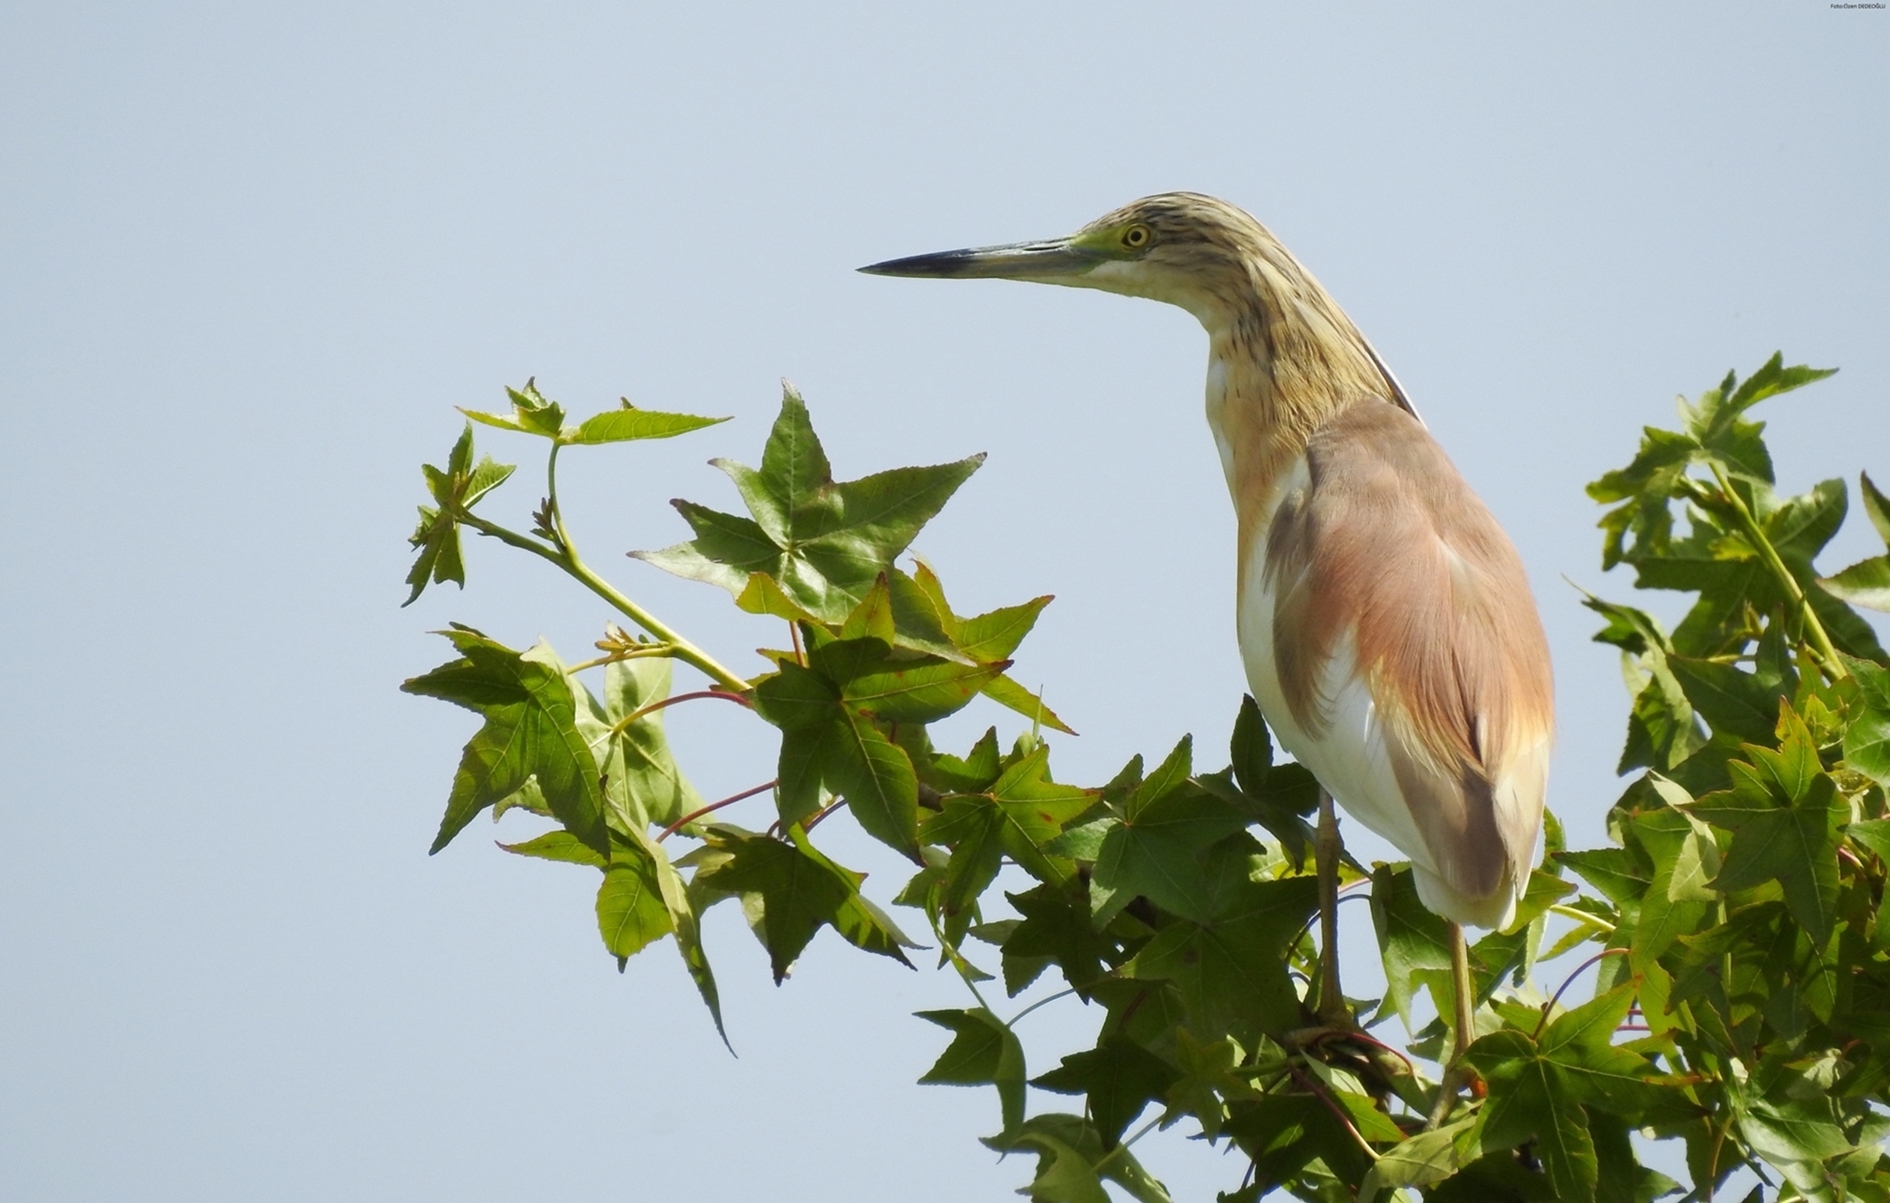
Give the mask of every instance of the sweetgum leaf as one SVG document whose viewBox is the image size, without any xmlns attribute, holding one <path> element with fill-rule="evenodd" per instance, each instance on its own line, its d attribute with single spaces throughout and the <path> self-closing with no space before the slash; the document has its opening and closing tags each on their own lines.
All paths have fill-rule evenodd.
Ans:
<svg viewBox="0 0 1890 1203">
<path fill-rule="evenodd" d="M 820 926 L 829 925 L 856 947 L 911 965 L 901 950 L 905 938 L 859 896 L 857 879 L 797 845 L 761 836 L 738 836 L 721 829 L 712 841 L 730 855 L 728 860 L 699 874 L 699 884 L 726 893 L 761 898 L 764 934 L 776 984 L 781 982 Z"/>
<path fill-rule="evenodd" d="M 453 582 L 463 587 L 465 577 L 459 529 L 460 518 L 486 494 L 509 478 L 515 467 L 484 457 L 475 468 L 472 462 L 473 438 L 469 423 L 449 454 L 447 469 L 443 471 L 430 464 L 422 467 L 435 506 L 419 508 L 420 522 L 408 541 L 419 553 L 406 579 L 411 591 L 403 606 L 415 601 L 428 583 Z"/>
<path fill-rule="evenodd" d="M 1082 1117 L 1051 1112 L 1030 1117 L 1015 1130 L 992 1138 L 984 1138 L 982 1143 L 1002 1153 L 1028 1149 L 1039 1153 L 1038 1172 L 1027 1192 L 1033 1203 L 1107 1203 L 1109 1197 L 1100 1184 L 1104 1180 L 1116 1183 L 1137 1203 L 1173 1203 L 1163 1184 L 1146 1171 L 1127 1148 L 1104 1150 L 1099 1132 Z"/>
<path fill-rule="evenodd" d="M 624 398 L 619 409 L 600 413 L 585 420 L 574 429 L 560 431 L 559 442 L 590 445 L 636 440 L 668 438 L 724 422 L 730 419 L 638 409 Z"/>
<path fill-rule="evenodd" d="M 613 662 L 606 666 L 603 702 L 599 716 L 606 732 L 607 743 L 600 743 L 608 793 L 626 797 L 629 821 L 662 828 L 703 806 L 702 797 L 680 772 L 668 742 L 664 722 L 665 710 L 654 710 L 626 723 L 630 716 L 669 696 L 673 669 L 669 658 L 649 657 Z"/>
<path fill-rule="evenodd" d="M 1243 829 L 1248 821 L 1240 809 L 1185 780 L 1139 808 L 1134 817 L 1122 820 L 1107 832 L 1095 857 L 1091 888 L 1097 923 L 1104 923 L 1132 899 L 1141 895 L 1170 913 L 1201 923 L 1209 922 L 1224 901 L 1226 883 L 1202 863 L 1203 854 L 1225 837 Z M 1246 865 L 1224 859 L 1224 873 L 1243 874 Z"/>
<path fill-rule="evenodd" d="M 1457 1142 L 1469 1129 L 1473 1121 L 1465 1119 L 1411 1137 L 1383 1154 L 1369 1169 L 1361 1185 L 1357 1198 L 1359 1203 L 1373 1203 L 1380 1193 L 1402 1187 L 1420 1188 L 1440 1182 L 1456 1173 L 1463 1163 Z"/>
<path fill-rule="evenodd" d="M 687 502 L 674 503 L 697 534 L 693 541 L 661 551 L 632 554 L 676 574 L 717 584 L 738 596 L 747 588 L 749 573 L 762 572 L 773 578 L 788 599 L 825 622 L 841 623 L 867 594 L 881 575 L 894 572 L 894 560 L 983 460 L 981 455 L 946 465 L 896 469 L 846 483 L 836 482 L 798 394 L 788 388 L 758 471 L 729 461 L 717 461 L 735 483 L 753 518 L 743 519 Z"/>
<path fill-rule="evenodd" d="M 1450 970 L 1449 936 L 1445 921 L 1423 906 L 1417 895 L 1414 877 L 1408 865 L 1377 865 L 1372 876 L 1371 908 L 1387 982 L 1387 1001 L 1409 1030 L 1412 1026 L 1411 1003 L 1418 991 L 1420 971 Z"/>
<path fill-rule="evenodd" d="M 1254 1179 L 1265 1186 L 1293 1181 L 1315 1158 L 1321 1160 L 1341 1181 L 1354 1186 L 1362 1183 L 1370 1164 L 1351 1132 L 1316 1094 L 1294 1092 L 1270 1094 L 1255 1100 L 1230 1106 L 1225 1130 L 1254 1161 Z M 1349 1190 L 1344 1195 L 1328 1194 L 1322 1197 L 1352 1197 Z"/>
<path fill-rule="evenodd" d="M 1734 831 L 1733 842 L 1724 855 L 1722 870 L 1712 884 L 1715 889 L 1730 892 L 1776 881 L 1783 888 L 1786 902 L 1794 917 L 1820 944 L 1829 937 L 1836 918 L 1840 882 L 1836 858 L 1840 825 L 1849 819 L 1850 810 L 1829 776 L 1819 773 L 1802 799 L 1758 804 L 1717 796 L 1701 800 L 1700 808 L 1709 821 Z M 1708 811 L 1709 802 L 1720 802 Z"/>
<path fill-rule="evenodd" d="M 616 957 L 621 971 L 630 956 L 673 930 L 674 925 L 657 879 L 657 869 L 651 858 L 636 844 L 614 842 L 612 854 L 596 899 L 596 912 L 600 933 L 607 950 Z"/>
<path fill-rule="evenodd" d="M 1818 584 L 1831 595 L 1850 604 L 1880 611 L 1890 611 L 1890 555 L 1882 555 L 1858 562 L 1829 577 L 1818 577 Z"/>
<path fill-rule="evenodd" d="M 961 1010 L 940 1010 L 916 1012 L 917 1016 L 952 1031 L 955 1037 L 936 1063 L 918 1081 L 924 1084 L 995 1085 L 1000 1097 L 1003 1131 L 1015 1131 L 1022 1122 L 1025 1103 L 1025 1057 L 1017 1036 L 986 1008 L 978 1007 Z"/>
<path fill-rule="evenodd" d="M 1071 987 L 1086 993 L 1115 962 L 1115 945 L 1093 927 L 1086 902 L 1079 893 L 1074 896 L 1046 883 L 1023 893 L 1006 893 L 1006 898 L 1023 918 L 1002 944 L 1009 982 L 1011 961 L 1030 962 L 1046 957 L 1054 959 Z"/>
<path fill-rule="evenodd" d="M 993 701 L 1046 727 L 1066 734 L 1075 735 L 1076 731 L 1044 704 L 1040 696 L 1032 692 L 1007 675 L 1002 674 L 984 685 L 983 693 Z"/>
<path fill-rule="evenodd" d="M 1485 1151 L 1511 1147 L 1533 1139 L 1555 1197 L 1565 1203 L 1587 1203 L 1594 1199 L 1599 1169 L 1585 1112 L 1560 1063 L 1543 1055 L 1531 1038 L 1518 1030 L 1502 1030 L 1475 1041 L 1466 1056 L 1485 1079 L 1489 1093 L 1478 1118 L 1478 1142 Z"/>
<path fill-rule="evenodd" d="M 1030 1081 L 1033 1086 L 1058 1093 L 1086 1095 L 1089 1115 L 1101 1135 L 1104 1149 L 1114 1149 L 1122 1134 L 1151 1101 L 1159 1101 L 1182 1075 L 1175 1067 L 1124 1036 L 1108 1036 L 1093 1049 L 1063 1057 L 1060 1067 Z"/>
<path fill-rule="evenodd" d="M 553 861 L 585 865 L 601 869 L 607 866 L 607 859 L 566 830 L 555 830 L 516 844 L 499 843 L 499 847 L 514 854 Z"/>
<path fill-rule="evenodd" d="M 1138 980 L 1170 980 L 1179 988 L 1191 1028 L 1200 1036 L 1233 1035 L 1245 1044 L 1268 1032 L 1279 1033 L 1297 1025 L 1301 1004 L 1286 973 L 1288 945 L 1316 909 L 1316 882 L 1309 876 L 1257 882 L 1245 873 L 1249 853 L 1232 840 L 1223 858 L 1210 858 L 1206 871 L 1216 880 L 1214 911 L 1207 922 L 1177 919 L 1164 928 L 1121 971 Z"/>
<path fill-rule="evenodd" d="M 542 643 L 521 654 L 469 628 L 458 627 L 443 633 L 461 653 L 462 658 L 402 684 L 403 691 L 445 699 L 481 712 L 486 722 L 466 745 L 432 852 L 440 851 L 480 812 L 523 787 L 528 779 L 534 779 L 553 814 L 568 831 L 602 854 L 608 850 L 604 824 L 605 803 L 597 762 L 576 724 L 576 707 L 566 674 L 549 647 Z"/>
<path fill-rule="evenodd" d="M 1860 493 L 1868 518 L 1881 539 L 1890 547 L 1890 500 L 1879 490 L 1866 472 L 1860 474 Z"/>
<path fill-rule="evenodd" d="M 1763 741 L 1770 738 L 1775 724 L 1779 701 L 1786 693 L 1781 682 L 1768 684 L 1755 674 L 1746 672 L 1732 665 L 1672 655 L 1666 661 L 1697 713 L 1716 729 L 1745 740 Z"/>
</svg>

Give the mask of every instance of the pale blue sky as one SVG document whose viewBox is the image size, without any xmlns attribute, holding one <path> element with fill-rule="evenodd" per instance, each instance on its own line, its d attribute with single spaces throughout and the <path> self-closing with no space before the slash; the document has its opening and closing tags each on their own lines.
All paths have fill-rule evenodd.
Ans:
<svg viewBox="0 0 1890 1203">
<path fill-rule="evenodd" d="M 851 269 L 893 255 L 1062 233 L 1137 195 L 1180 187 L 1222 194 L 1266 220 L 1362 324 L 1524 552 L 1556 651 L 1562 733 L 1550 799 L 1580 841 L 1599 842 L 1626 699 L 1567 578 L 1610 592 L 1582 483 L 1628 456 L 1642 422 L 1775 350 L 1843 373 L 1767 413 L 1785 484 L 1890 467 L 1890 12 L 1781 0 L 1765 4 L 1089 5 L 0 5 L 0 451 L 0 614 L 13 645 L 0 700 L 0 1196 L 18 1200 L 1000 1198 L 1029 1175 L 974 1143 L 997 1118 L 987 1093 L 913 1086 L 943 1041 L 909 1011 L 962 1004 L 960 986 L 819 939 L 781 990 L 730 907 L 708 925 L 739 1061 L 723 1052 L 667 947 L 617 973 L 596 942 L 586 873 L 505 858 L 479 825 L 440 858 L 425 857 L 469 717 L 394 687 L 444 657 L 428 630 L 457 618 L 507 640 L 582 650 L 607 615 L 539 565 L 472 546 L 471 585 L 399 610 L 420 461 L 445 455 L 460 406 L 494 405 L 528 374 L 574 409 L 634 401 L 738 419 L 678 443 L 571 456 L 567 503 L 583 546 L 633 593 L 736 663 L 776 631 L 616 553 L 680 538 L 669 496 L 733 503 L 709 456 L 756 457 L 784 374 L 802 386 L 841 473 L 993 453 L 920 545 L 965 609 L 1058 594 L 1018 666 L 1084 734 L 1056 752 L 1066 778 L 1091 781 L 1191 730 L 1216 765 L 1243 686 L 1232 635 L 1232 520 L 1200 408 L 1205 339 L 1181 311 L 1069 290 L 870 279 Z M 676 710 L 671 726 L 708 797 L 766 779 L 768 748 L 737 716 Z M 1211 1198 L 1240 1168 L 1168 1136 L 1147 1157 L 1182 1198 Z M 1029 1019 L 1036 1073 L 1091 1036 L 1096 1018 L 1070 1002 Z M 831 825 L 834 846 L 890 898 L 898 865 Z M 522 516 L 536 481 L 496 493 L 494 510 Z M 1869 546 L 1853 529 L 1832 564 Z M 494 455 L 530 455 L 491 431 Z"/>
</svg>

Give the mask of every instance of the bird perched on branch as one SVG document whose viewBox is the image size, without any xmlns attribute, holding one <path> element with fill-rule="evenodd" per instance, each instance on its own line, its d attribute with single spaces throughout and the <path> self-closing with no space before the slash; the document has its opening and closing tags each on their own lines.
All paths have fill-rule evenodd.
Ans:
<svg viewBox="0 0 1890 1203">
<path fill-rule="evenodd" d="M 1549 652 L 1519 557 L 1508 538 L 1423 425 L 1392 373 L 1333 299 L 1264 226 L 1239 208 L 1203 194 L 1171 193 L 1140 199 L 1063 238 L 902 258 L 860 269 L 880 276 L 1000 278 L 1096 289 L 1175 304 L 1196 316 L 1210 337 L 1205 409 L 1239 521 L 1237 632 L 1250 686 L 1278 740 L 1321 782 L 1318 855 L 1323 917 L 1320 1014 L 1332 1022 L 1352 1022 L 1339 988 L 1335 917 L 1338 840 L 1332 800 L 1409 856 L 1422 903 L 1451 922 L 1458 1054 L 1474 1033 L 1474 1003 L 1462 926 L 1504 927 L 1527 885 L 1541 824 L 1553 722 Z"/>
</svg>

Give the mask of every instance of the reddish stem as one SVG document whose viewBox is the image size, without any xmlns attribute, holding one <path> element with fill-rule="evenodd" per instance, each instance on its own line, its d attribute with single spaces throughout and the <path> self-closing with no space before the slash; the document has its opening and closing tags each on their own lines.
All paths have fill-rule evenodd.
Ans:
<svg viewBox="0 0 1890 1203">
<path fill-rule="evenodd" d="M 671 696 L 640 708 L 633 714 L 632 718 L 638 718 L 683 701 L 708 698 L 718 698 L 736 703 L 753 710 L 753 702 L 743 695 L 720 689 L 706 689 Z"/>
<path fill-rule="evenodd" d="M 1607 949 L 1584 962 L 1570 974 L 1542 1009 L 1542 1017 L 1531 1039 L 1539 1039 L 1548 1021 L 1550 1013 L 1562 995 L 1579 975 L 1589 967 L 1597 964 L 1607 957 L 1617 955 L 1628 955 L 1630 950 L 1623 948 Z"/>
<path fill-rule="evenodd" d="M 663 841 L 682 827 L 703 816 L 740 801 L 775 788 L 777 781 L 771 780 L 763 784 L 703 807 L 684 815 L 668 826 L 656 837 L 658 842 Z"/>
<path fill-rule="evenodd" d="M 1377 1157 L 1367 1140 L 1362 1136 L 1346 1111 L 1326 1093 L 1324 1089 L 1314 1080 L 1288 1061 L 1288 1068 L 1293 1077 L 1322 1103 L 1342 1124 L 1369 1156 Z"/>
</svg>

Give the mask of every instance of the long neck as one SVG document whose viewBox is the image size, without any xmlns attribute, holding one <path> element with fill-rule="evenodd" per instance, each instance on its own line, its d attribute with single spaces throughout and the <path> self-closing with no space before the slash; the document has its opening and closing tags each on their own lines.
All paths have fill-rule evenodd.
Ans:
<svg viewBox="0 0 1890 1203">
<path fill-rule="evenodd" d="M 1395 392 L 1356 328 L 1319 284 L 1277 242 L 1247 256 L 1247 280 L 1217 292 L 1212 306 L 1196 312 L 1211 338 L 1206 404 L 1237 513 L 1244 580 L 1247 554 L 1276 501 L 1278 488 L 1317 430 L 1340 411 L 1354 404 L 1388 400 Z"/>
</svg>

